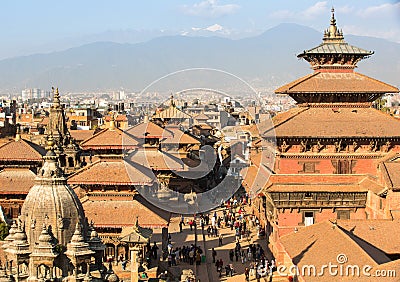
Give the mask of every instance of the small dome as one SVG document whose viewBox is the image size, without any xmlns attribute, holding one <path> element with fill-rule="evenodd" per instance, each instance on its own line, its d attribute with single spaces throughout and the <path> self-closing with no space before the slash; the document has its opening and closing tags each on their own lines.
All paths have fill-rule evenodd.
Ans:
<svg viewBox="0 0 400 282">
<path fill-rule="evenodd" d="M 93 228 L 91 231 L 90 236 L 91 239 L 95 238 L 99 238 L 97 231 Z"/>
<path fill-rule="evenodd" d="M 81 243 L 85 241 L 82 235 L 80 223 L 78 222 L 77 221 L 75 231 L 71 239 L 71 243 Z"/>
<path fill-rule="evenodd" d="M 31 250 L 36 242 L 41 239 L 48 240 L 48 235 L 57 240 L 59 244 L 66 246 L 71 240 L 75 231 L 75 227 L 77 223 L 82 224 L 85 217 L 82 205 L 73 189 L 67 185 L 67 181 L 58 165 L 58 159 L 50 147 L 49 152 L 44 158 L 45 162 L 38 176 L 35 180 L 35 184 L 30 190 L 25 200 L 21 210 L 21 219 L 25 226 L 27 226 L 26 231 Z M 47 235 L 43 233 L 43 229 L 33 227 L 44 225 L 48 226 Z M 85 225 L 81 234 L 85 235 L 87 230 Z M 30 223 L 35 222 L 34 226 Z"/>
<path fill-rule="evenodd" d="M 13 222 L 9 231 L 9 234 L 8 235 L 4 240 L 9 242 L 14 240 L 14 236 L 18 228 L 17 224 L 16 223 L 14 219 Z"/>
<path fill-rule="evenodd" d="M 14 242 L 26 242 L 27 238 L 26 233 L 21 229 L 19 227 L 13 236 Z"/>
<path fill-rule="evenodd" d="M 42 231 L 40 235 L 39 236 L 38 241 L 39 239 L 39 244 L 48 244 L 50 243 L 51 245 L 52 238 L 49 234 L 47 230 L 46 225 L 43 225 Z"/>
</svg>

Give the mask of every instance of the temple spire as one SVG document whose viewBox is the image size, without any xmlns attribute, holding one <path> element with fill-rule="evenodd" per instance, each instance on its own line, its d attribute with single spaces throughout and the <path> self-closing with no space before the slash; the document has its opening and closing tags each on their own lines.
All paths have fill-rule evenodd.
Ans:
<svg viewBox="0 0 400 282">
<path fill-rule="evenodd" d="M 323 37 L 324 42 L 327 42 L 344 43 L 344 40 L 343 33 L 337 29 L 336 21 L 334 11 L 335 11 L 333 7 L 332 7 L 331 11 L 332 15 L 331 16 L 330 25 L 328 29 L 324 32 L 324 39 Z"/>
<path fill-rule="evenodd" d="M 60 101 L 60 96 L 58 88 L 52 87 L 53 97 L 53 102 L 50 108 L 49 118 L 49 122 L 46 129 L 46 135 L 52 134 L 55 142 L 61 146 L 63 145 L 68 131 L 67 125 L 66 124 L 65 113 Z"/>
<path fill-rule="evenodd" d="M 60 97 L 58 87 L 56 88 L 52 87 L 53 97 L 53 107 L 55 108 L 59 108 L 61 105 L 60 101 Z"/>
<path fill-rule="evenodd" d="M 296 57 L 303 58 L 308 61 L 315 72 L 353 72 L 354 68 L 356 68 L 359 61 L 370 56 L 374 53 L 352 45 L 350 45 L 344 41 L 343 31 L 339 30 L 336 24 L 335 11 L 333 7 L 331 11 L 330 27 L 324 31 L 323 43 L 311 49 L 304 51 Z"/>
</svg>

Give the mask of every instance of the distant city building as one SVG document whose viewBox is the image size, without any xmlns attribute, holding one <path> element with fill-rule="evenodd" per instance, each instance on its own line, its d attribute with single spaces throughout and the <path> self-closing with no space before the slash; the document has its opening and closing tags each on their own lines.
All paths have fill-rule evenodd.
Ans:
<svg viewBox="0 0 400 282">
<path fill-rule="evenodd" d="M 22 101 L 26 101 L 36 99 L 40 99 L 49 98 L 51 93 L 52 92 L 36 88 L 28 88 L 21 91 L 22 98 Z"/>
</svg>

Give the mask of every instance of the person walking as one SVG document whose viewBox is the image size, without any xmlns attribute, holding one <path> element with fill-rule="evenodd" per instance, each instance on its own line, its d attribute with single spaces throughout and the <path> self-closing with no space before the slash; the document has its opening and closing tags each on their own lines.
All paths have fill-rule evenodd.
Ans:
<svg viewBox="0 0 400 282">
<path fill-rule="evenodd" d="M 249 281 L 249 274 L 250 272 L 248 267 L 246 267 L 244 272 L 245 276 L 245 280 L 248 281 Z"/>
<path fill-rule="evenodd" d="M 233 261 L 234 253 L 235 252 L 231 249 L 229 252 L 229 255 L 230 261 Z"/>
<path fill-rule="evenodd" d="M 212 255 L 213 263 L 215 263 L 215 259 L 217 255 L 217 253 L 215 249 L 213 247 L 212 250 Z"/>
</svg>

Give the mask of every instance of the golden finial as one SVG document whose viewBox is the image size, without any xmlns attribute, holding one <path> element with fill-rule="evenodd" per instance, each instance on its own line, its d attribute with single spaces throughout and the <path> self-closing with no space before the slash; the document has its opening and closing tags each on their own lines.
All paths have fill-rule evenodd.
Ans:
<svg viewBox="0 0 400 282">
<path fill-rule="evenodd" d="M 52 134 L 50 134 L 47 139 L 47 145 L 46 149 L 50 151 L 51 150 L 52 150 L 55 143 Z"/>
<path fill-rule="evenodd" d="M 20 124 L 18 124 L 17 127 L 16 132 L 15 141 L 19 141 L 21 139 L 20 128 Z"/>
<path fill-rule="evenodd" d="M 323 39 L 324 41 L 341 43 L 344 42 L 343 33 L 340 31 L 338 29 L 336 25 L 336 21 L 334 13 L 335 10 L 333 6 L 331 9 L 332 16 L 331 14 L 330 26 L 324 33 L 324 37 Z"/>
<path fill-rule="evenodd" d="M 111 112 L 110 126 L 110 130 L 114 130 L 115 128 L 115 121 L 114 112 Z"/>
<path fill-rule="evenodd" d="M 336 25 L 336 21 L 334 15 L 334 11 L 335 11 L 333 7 L 331 9 L 332 16 L 331 17 L 331 25 Z"/>
</svg>

